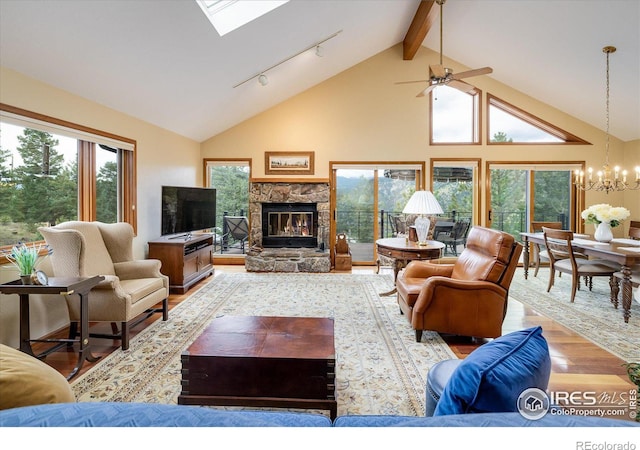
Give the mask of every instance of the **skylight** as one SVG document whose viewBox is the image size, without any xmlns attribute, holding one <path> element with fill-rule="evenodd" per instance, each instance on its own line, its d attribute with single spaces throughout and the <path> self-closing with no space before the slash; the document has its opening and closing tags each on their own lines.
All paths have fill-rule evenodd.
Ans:
<svg viewBox="0 0 640 450">
<path fill-rule="evenodd" d="M 274 0 L 249 1 L 244 0 L 195 0 L 210 21 L 220 36 L 222 36 L 240 27 L 288 2 L 290 0 L 282 0 L 278 1 Z"/>
</svg>

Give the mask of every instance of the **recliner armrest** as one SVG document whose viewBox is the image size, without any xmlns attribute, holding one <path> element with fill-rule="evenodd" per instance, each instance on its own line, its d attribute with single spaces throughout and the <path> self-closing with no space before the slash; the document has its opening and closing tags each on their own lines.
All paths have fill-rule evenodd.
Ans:
<svg viewBox="0 0 640 450">
<path fill-rule="evenodd" d="M 499 285 L 491 282 L 470 280 L 461 280 L 444 277 L 432 277 L 425 282 L 414 306 L 414 311 L 417 313 L 425 312 L 435 297 L 443 296 L 443 293 L 438 293 L 439 290 L 444 290 L 459 291 L 459 295 L 444 295 L 448 302 L 455 302 L 459 300 L 466 302 L 489 300 L 495 299 L 503 302 L 505 298 L 505 289 Z"/>
</svg>

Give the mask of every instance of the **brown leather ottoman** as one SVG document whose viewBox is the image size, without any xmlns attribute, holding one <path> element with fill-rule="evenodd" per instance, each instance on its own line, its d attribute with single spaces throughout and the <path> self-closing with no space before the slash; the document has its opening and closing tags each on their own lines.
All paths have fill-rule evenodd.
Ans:
<svg viewBox="0 0 640 450">
<path fill-rule="evenodd" d="M 337 416 L 337 404 L 335 396 L 335 367 L 334 320 L 329 318 L 239 316 L 224 316 L 214 320 L 182 355 L 182 391 L 178 398 L 178 404 L 297 408 L 329 410 L 332 420 Z"/>
</svg>

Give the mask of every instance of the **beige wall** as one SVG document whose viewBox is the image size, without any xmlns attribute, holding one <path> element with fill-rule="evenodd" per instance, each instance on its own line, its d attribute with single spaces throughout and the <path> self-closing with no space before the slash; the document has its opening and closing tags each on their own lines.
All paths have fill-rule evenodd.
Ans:
<svg viewBox="0 0 640 450">
<path fill-rule="evenodd" d="M 134 253 L 137 258 L 145 258 L 147 250 L 147 241 L 160 236 L 160 185 L 200 185 L 202 163 L 199 143 L 132 117 L 42 83 L 5 68 L 0 68 L 0 102 L 10 105 L 121 136 L 137 141 L 137 185 L 138 233 L 134 243 Z M 32 336 L 36 337 L 66 324 L 68 317 L 64 302 L 52 300 L 39 300 L 32 302 Z M 17 296 L 2 296 L 0 300 L 0 342 L 17 347 L 18 343 L 18 305 Z M 0 283 L 17 278 L 9 271 L 1 270 Z"/>
<path fill-rule="evenodd" d="M 594 145 L 523 145 L 501 146 L 483 145 L 463 146 L 458 145 L 432 146 L 428 145 L 428 98 L 415 98 L 421 84 L 395 85 L 397 81 L 424 79 L 430 63 L 438 60 L 438 54 L 422 47 L 413 61 L 402 61 L 402 48 L 399 44 L 292 98 L 202 143 L 202 156 L 207 158 L 248 157 L 253 159 L 253 178 L 267 177 L 264 172 L 264 151 L 315 150 L 315 178 L 329 178 L 329 161 L 425 161 L 429 169 L 429 158 L 466 157 L 483 159 L 483 166 L 486 161 L 586 161 L 586 165 L 600 168 L 604 162 L 604 132 L 485 76 L 467 80 L 483 90 L 483 97 L 488 92 L 588 141 Z M 586 193 L 586 204 L 605 202 L 629 207 L 640 221 L 639 191 L 625 193 Z M 638 141 L 627 143 L 611 138 L 610 161 L 633 167 L 640 157 Z M 457 71 L 468 69 L 452 61 L 445 60 L 445 64 Z M 482 133 L 484 143 L 486 122 L 483 118 Z M 625 231 L 620 227 L 614 232 L 621 234 Z M 483 98 L 483 116 L 486 104 Z"/>
</svg>

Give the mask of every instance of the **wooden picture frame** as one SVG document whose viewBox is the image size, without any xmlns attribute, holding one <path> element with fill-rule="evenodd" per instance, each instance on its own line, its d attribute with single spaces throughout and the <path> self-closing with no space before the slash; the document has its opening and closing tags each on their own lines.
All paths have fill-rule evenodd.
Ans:
<svg viewBox="0 0 640 450">
<path fill-rule="evenodd" d="M 301 151 L 299 152 L 265 152 L 265 174 L 272 175 L 314 175 L 314 151 Z"/>
</svg>

